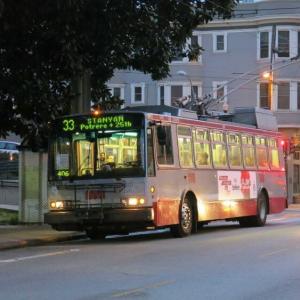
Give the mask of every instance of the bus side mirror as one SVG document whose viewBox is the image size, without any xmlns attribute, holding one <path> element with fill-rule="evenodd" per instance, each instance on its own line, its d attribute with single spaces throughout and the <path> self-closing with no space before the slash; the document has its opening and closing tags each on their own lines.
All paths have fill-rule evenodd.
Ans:
<svg viewBox="0 0 300 300">
<path fill-rule="evenodd" d="M 166 145 L 166 131 L 164 126 L 158 126 L 157 129 L 157 137 L 159 145 L 164 146 L 162 145 Z"/>
</svg>

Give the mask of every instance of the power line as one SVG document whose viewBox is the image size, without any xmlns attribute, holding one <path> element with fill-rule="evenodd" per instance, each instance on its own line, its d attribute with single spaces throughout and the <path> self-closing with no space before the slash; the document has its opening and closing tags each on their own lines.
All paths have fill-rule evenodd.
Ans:
<svg viewBox="0 0 300 300">
<path fill-rule="evenodd" d="M 226 97 L 240 88 L 244 85 L 254 80 L 258 79 L 258 77 L 257 76 L 248 80 L 243 83 L 232 89 L 227 93 L 218 99 L 217 100 L 218 104 L 219 103 L 225 99 Z M 298 59 L 296 60 L 291 61 L 285 65 L 272 69 L 272 73 L 273 72 L 286 67 L 292 64 L 298 63 L 300 62 Z"/>
</svg>

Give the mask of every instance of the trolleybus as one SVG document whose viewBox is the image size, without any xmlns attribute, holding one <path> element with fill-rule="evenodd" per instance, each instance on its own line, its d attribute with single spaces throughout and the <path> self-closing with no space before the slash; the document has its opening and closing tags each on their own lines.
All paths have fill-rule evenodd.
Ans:
<svg viewBox="0 0 300 300">
<path fill-rule="evenodd" d="M 268 214 L 283 212 L 287 204 L 287 193 L 284 160 L 280 135 L 268 118 L 260 123 L 267 124 L 267 129 L 258 126 L 211 119 L 199 120 L 196 115 L 189 113 L 185 117 L 180 109 L 174 109 L 166 113 L 145 110 L 128 110 L 86 115 L 75 115 L 59 118 L 53 123 L 49 149 L 49 211 L 45 215 L 45 221 L 57 230 L 74 230 L 85 231 L 91 239 L 102 238 L 110 234 L 127 234 L 133 231 L 158 228 L 170 228 L 174 236 L 181 237 L 189 235 L 202 225 L 217 220 L 238 221 L 241 226 L 264 226 Z"/>
</svg>

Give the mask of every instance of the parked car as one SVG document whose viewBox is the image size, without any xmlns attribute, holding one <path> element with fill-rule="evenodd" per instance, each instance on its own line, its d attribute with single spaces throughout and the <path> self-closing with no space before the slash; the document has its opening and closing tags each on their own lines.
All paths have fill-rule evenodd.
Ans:
<svg viewBox="0 0 300 300">
<path fill-rule="evenodd" d="M 19 152 L 18 147 L 20 144 L 16 142 L 4 140 L 0 140 L 0 160 L 6 160 L 10 161 L 17 160 Z"/>
</svg>

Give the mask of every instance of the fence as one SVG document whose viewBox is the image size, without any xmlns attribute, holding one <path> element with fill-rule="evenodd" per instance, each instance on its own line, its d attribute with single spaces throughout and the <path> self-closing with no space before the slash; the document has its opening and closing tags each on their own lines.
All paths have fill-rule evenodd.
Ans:
<svg viewBox="0 0 300 300">
<path fill-rule="evenodd" d="M 15 161 L 0 161 L 0 179 L 18 180 L 19 167 L 19 163 L 18 160 L 13 160 Z"/>
</svg>

